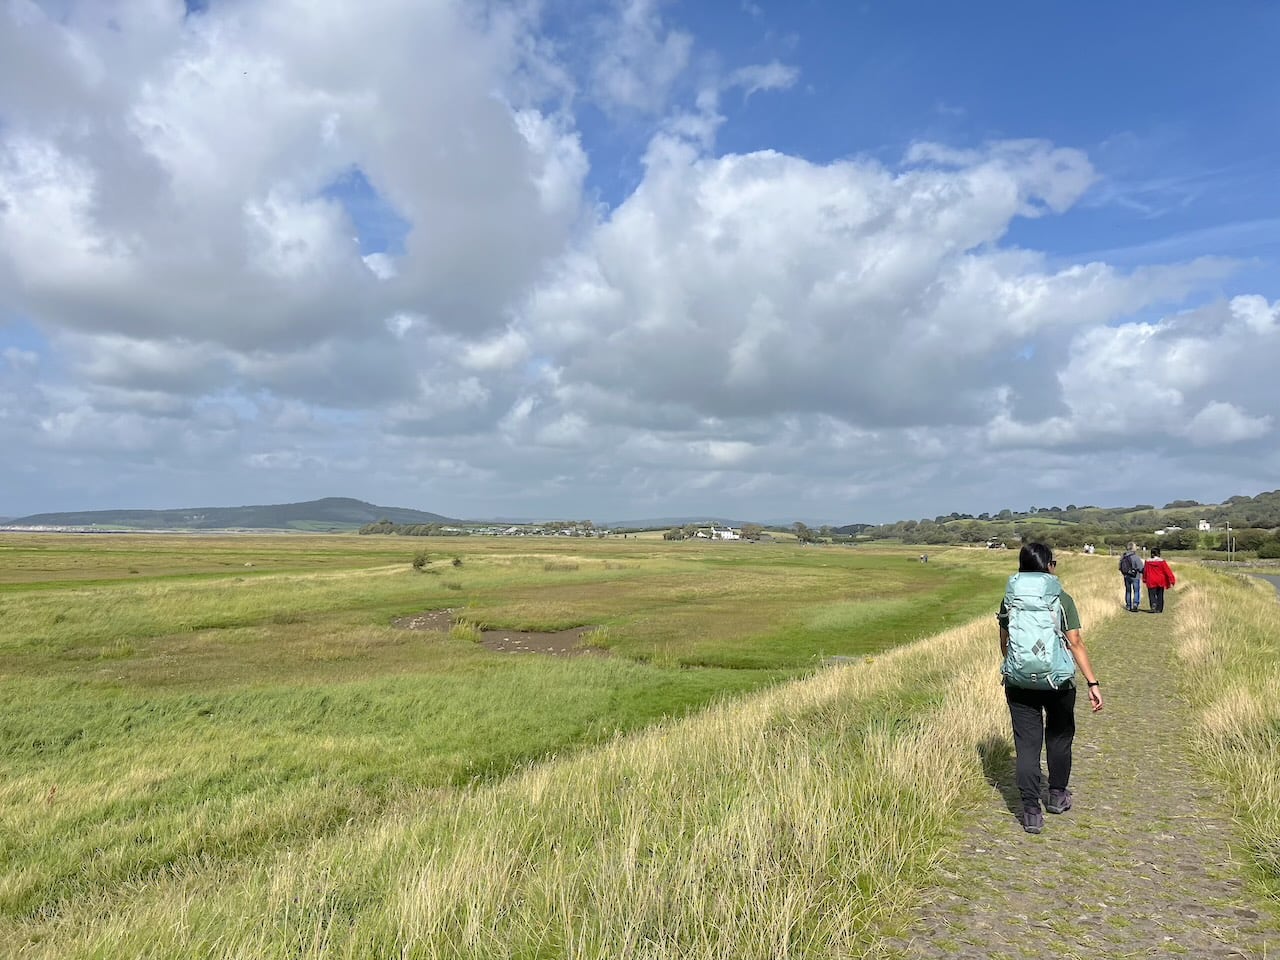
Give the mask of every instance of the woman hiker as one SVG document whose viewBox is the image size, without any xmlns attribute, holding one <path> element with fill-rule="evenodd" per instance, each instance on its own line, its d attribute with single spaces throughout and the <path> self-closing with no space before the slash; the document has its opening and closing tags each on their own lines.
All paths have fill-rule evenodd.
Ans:
<svg viewBox="0 0 1280 960">
<path fill-rule="evenodd" d="M 1029 543 L 1020 548 L 1018 573 L 1011 577 L 998 615 L 1003 681 L 1011 719 L 1016 755 L 1016 779 L 1023 806 L 1020 822 L 1027 833 L 1039 833 L 1043 828 L 1040 761 L 1042 748 L 1046 750 L 1049 779 L 1047 811 L 1059 815 L 1073 806 L 1069 785 L 1075 727 L 1076 675 L 1077 667 L 1085 678 L 1091 709 L 1096 713 L 1104 707 L 1100 687 L 1082 639 L 1079 614 L 1071 596 L 1061 589 L 1052 550 L 1042 543 Z"/>
<path fill-rule="evenodd" d="M 1150 557 L 1146 562 L 1142 571 L 1142 578 L 1147 590 L 1150 609 L 1152 613 L 1164 613 L 1164 590 L 1175 585 L 1176 578 L 1168 563 L 1161 556 L 1160 548 L 1152 548 Z"/>
</svg>

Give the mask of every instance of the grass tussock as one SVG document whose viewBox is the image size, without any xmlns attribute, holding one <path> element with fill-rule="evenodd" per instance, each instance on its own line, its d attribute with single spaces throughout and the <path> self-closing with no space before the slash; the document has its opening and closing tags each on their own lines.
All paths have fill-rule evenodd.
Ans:
<svg viewBox="0 0 1280 960">
<path fill-rule="evenodd" d="M 483 625 L 473 620 L 465 618 L 460 618 L 450 627 L 449 634 L 450 638 L 475 643 L 479 643 L 482 639 Z"/>
<path fill-rule="evenodd" d="M 288 852 L 208 866 L 184 864 L 135 889 L 112 891 L 92 903 L 64 906 L 0 929 L 0 935 L 35 959 L 100 955 L 240 957 L 414 957 L 743 958 L 857 957 L 869 951 L 871 933 L 903 913 L 930 872 L 958 808 L 986 789 L 979 750 L 1007 733 L 999 686 L 995 628 L 990 615 L 863 663 L 832 668 L 566 758 L 544 762 L 495 783 L 407 796 L 395 809 Z M 1110 565 L 1094 564 L 1068 583 L 1089 625 L 1116 610 Z"/>
<path fill-rule="evenodd" d="M 584 632 L 580 640 L 580 646 L 589 649 L 595 649 L 604 650 L 609 648 L 610 644 L 609 630 L 607 626 L 596 626 Z"/>
<path fill-rule="evenodd" d="M 1224 783 L 1226 796 L 1242 829 L 1245 848 L 1268 895 L 1280 901 L 1280 782 L 1280 604 L 1271 585 L 1245 578 L 1206 572 L 1189 585 L 1179 609 L 1179 652 L 1187 668 L 1185 681 L 1191 703 L 1201 704 L 1198 748 L 1209 769 Z"/>
</svg>

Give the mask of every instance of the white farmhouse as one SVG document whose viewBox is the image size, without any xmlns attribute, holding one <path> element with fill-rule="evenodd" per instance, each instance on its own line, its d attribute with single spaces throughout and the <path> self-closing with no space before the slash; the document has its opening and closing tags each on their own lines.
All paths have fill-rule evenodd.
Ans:
<svg viewBox="0 0 1280 960">
<path fill-rule="evenodd" d="M 730 528 L 715 528 L 713 525 L 713 538 L 724 540 L 741 540 L 741 531 Z"/>
</svg>

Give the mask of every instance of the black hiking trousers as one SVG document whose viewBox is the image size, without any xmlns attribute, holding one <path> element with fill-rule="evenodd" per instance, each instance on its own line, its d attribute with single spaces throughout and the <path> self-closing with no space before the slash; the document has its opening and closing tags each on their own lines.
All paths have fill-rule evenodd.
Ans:
<svg viewBox="0 0 1280 960">
<path fill-rule="evenodd" d="M 1074 712 L 1077 688 L 1072 685 L 1055 690 L 1028 689 L 1006 685 L 1005 692 L 1011 718 L 1016 756 L 1016 781 L 1024 808 L 1038 808 L 1041 800 L 1041 752 L 1043 747 L 1047 757 L 1049 789 L 1064 790 L 1068 787 L 1072 765 L 1072 746 L 1075 730 Z"/>
<path fill-rule="evenodd" d="M 1148 594 L 1149 604 L 1152 613 L 1164 613 L 1164 587 L 1148 587 Z"/>
</svg>

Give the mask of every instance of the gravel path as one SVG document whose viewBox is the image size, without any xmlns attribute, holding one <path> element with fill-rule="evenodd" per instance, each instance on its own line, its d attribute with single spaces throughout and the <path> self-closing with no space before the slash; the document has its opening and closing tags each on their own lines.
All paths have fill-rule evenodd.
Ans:
<svg viewBox="0 0 1280 960">
<path fill-rule="evenodd" d="M 1104 713 L 1090 716 L 1086 700 L 1078 704 L 1073 776 L 1074 809 L 1061 816 L 1046 814 L 1043 834 L 1025 835 L 1015 818 L 1020 804 L 1013 782 L 1011 742 L 1002 739 L 985 750 L 984 763 L 992 788 L 943 871 L 943 885 L 927 893 L 921 918 L 905 937 L 888 943 L 886 956 L 912 958 L 1134 958 L 1143 957 L 1280 959 L 1280 915 L 1246 886 L 1244 868 L 1231 851 L 1231 825 L 1212 785 L 1198 774 L 1187 751 L 1191 718 L 1171 688 L 1175 667 L 1169 627 L 1177 612 L 1176 590 L 1168 593 L 1164 615 L 1120 614 L 1086 637 L 1106 698 Z"/>
</svg>

